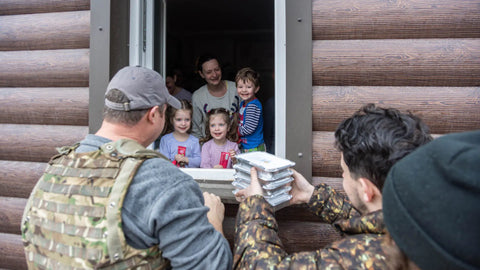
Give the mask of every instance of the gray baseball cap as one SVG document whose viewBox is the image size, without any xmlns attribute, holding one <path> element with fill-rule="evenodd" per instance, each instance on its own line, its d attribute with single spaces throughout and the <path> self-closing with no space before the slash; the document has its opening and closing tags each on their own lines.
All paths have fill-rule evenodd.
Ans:
<svg viewBox="0 0 480 270">
<path fill-rule="evenodd" d="M 144 67 L 134 66 L 127 66 L 118 71 L 111 80 L 107 88 L 105 95 L 112 89 L 118 89 L 126 95 L 130 101 L 125 103 L 116 103 L 105 99 L 105 105 L 109 108 L 115 110 L 126 111 L 146 109 L 167 103 L 177 109 L 181 109 L 181 103 L 174 97 L 170 95 L 166 87 L 165 82 L 161 75 L 155 71 Z"/>
</svg>

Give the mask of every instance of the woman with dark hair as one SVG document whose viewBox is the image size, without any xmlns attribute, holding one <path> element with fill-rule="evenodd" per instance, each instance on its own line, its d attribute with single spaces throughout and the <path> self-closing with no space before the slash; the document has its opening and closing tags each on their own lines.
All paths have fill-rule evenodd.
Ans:
<svg viewBox="0 0 480 270">
<path fill-rule="evenodd" d="M 224 108 L 229 111 L 234 112 L 238 112 L 239 99 L 236 88 L 235 83 L 227 80 L 222 80 L 222 71 L 218 59 L 212 55 L 207 54 L 201 56 L 198 60 L 197 66 L 199 74 L 207 83 L 193 93 L 192 97 L 193 115 L 193 122 L 192 134 L 199 138 L 205 137 L 205 131 L 206 113 L 213 108 Z"/>
</svg>

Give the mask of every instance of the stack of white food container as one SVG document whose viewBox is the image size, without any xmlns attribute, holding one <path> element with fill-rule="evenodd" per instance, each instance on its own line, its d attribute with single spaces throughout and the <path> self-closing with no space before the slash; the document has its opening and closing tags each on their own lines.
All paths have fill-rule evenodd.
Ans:
<svg viewBox="0 0 480 270">
<path fill-rule="evenodd" d="M 263 195 L 267 202 L 278 209 L 285 205 L 292 197 L 289 193 L 291 189 L 289 183 L 293 181 L 293 171 L 288 168 L 295 166 L 295 163 L 289 160 L 277 157 L 277 156 L 264 152 L 250 152 L 236 155 L 237 163 L 232 167 L 235 169 L 234 180 L 232 184 L 236 189 L 232 192 L 235 194 L 238 190 L 243 189 L 249 186 L 251 180 L 250 175 L 251 167 L 255 167 L 257 170 L 257 175 L 260 183 L 263 189 Z"/>
</svg>

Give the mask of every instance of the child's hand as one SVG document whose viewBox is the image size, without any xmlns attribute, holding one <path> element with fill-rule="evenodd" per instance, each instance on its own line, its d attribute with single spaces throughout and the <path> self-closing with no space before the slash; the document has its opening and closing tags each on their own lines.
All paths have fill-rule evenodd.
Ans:
<svg viewBox="0 0 480 270">
<path fill-rule="evenodd" d="M 175 156 L 175 160 L 178 162 L 182 161 L 184 157 L 184 155 L 180 154 L 176 154 Z"/>
<path fill-rule="evenodd" d="M 180 167 L 184 167 L 189 164 L 189 159 L 186 157 L 180 154 L 177 154 L 176 157 L 175 157 Z M 177 158 L 178 156 L 178 160 Z"/>
<path fill-rule="evenodd" d="M 212 167 L 215 169 L 223 169 L 223 166 L 219 164 L 215 165 Z"/>
<path fill-rule="evenodd" d="M 236 164 L 236 153 L 234 149 L 231 149 L 229 152 L 232 162 L 232 164 Z"/>
</svg>

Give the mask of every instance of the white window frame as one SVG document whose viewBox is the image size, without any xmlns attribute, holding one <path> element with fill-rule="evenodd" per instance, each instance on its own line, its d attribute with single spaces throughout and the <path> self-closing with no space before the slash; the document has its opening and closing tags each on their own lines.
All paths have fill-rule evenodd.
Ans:
<svg viewBox="0 0 480 270">
<path fill-rule="evenodd" d="M 275 39 L 274 43 L 275 63 L 274 65 L 275 75 L 275 152 L 278 157 L 286 158 L 286 76 L 286 0 L 274 0 L 274 11 L 275 15 L 274 24 Z M 138 65 L 153 68 L 153 55 L 154 49 L 153 38 L 156 31 L 153 24 L 154 10 L 154 0 L 130 0 L 130 65 Z M 182 170 L 192 176 L 200 185 L 202 189 L 215 193 L 228 201 L 234 200 L 234 195 L 230 192 L 234 189 L 232 185 L 234 170 L 230 169 L 218 170 L 220 169 L 184 169 Z M 162 22 L 160 26 L 161 35 L 160 58 L 160 75 L 164 72 L 166 63 L 165 62 L 166 46 L 164 46 L 166 33 L 166 0 L 161 0 L 161 6 Z"/>
</svg>

